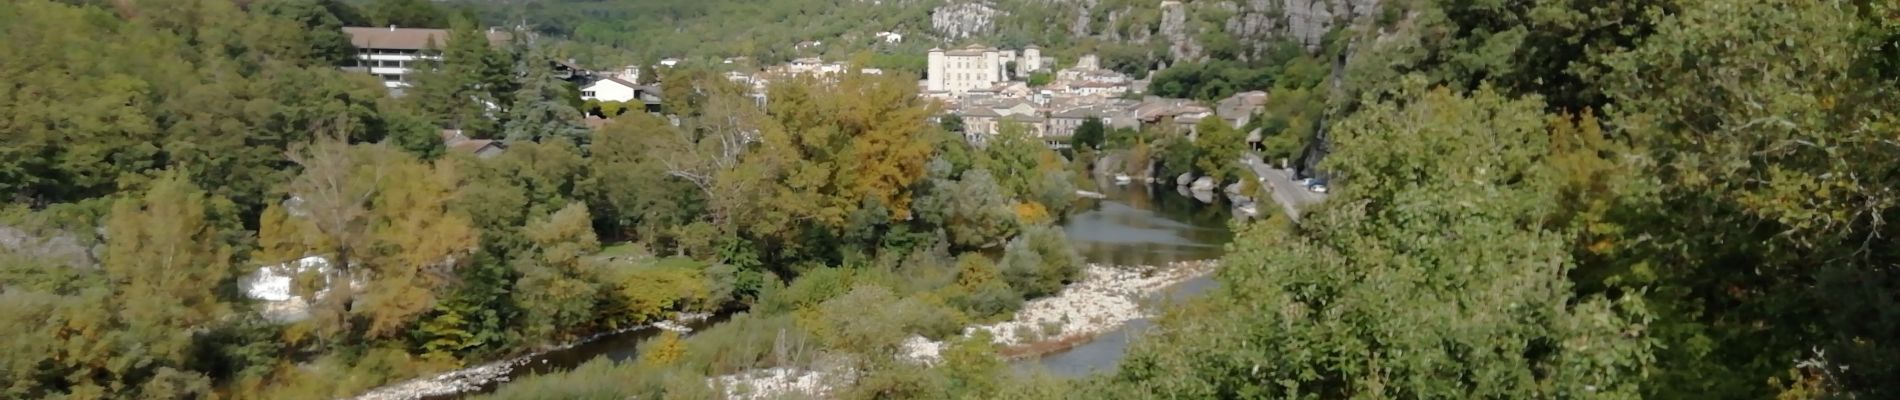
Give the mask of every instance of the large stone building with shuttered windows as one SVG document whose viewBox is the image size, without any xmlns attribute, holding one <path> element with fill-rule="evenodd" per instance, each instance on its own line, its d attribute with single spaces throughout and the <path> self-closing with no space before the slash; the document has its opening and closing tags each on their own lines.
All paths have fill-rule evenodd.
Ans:
<svg viewBox="0 0 1900 400">
<path fill-rule="evenodd" d="M 1053 64 L 1053 60 L 1043 57 L 1038 47 L 1030 46 L 1024 49 L 1020 55 L 1014 50 L 1003 50 L 980 45 L 971 45 L 961 49 L 947 50 L 936 48 L 931 49 L 928 54 L 925 90 L 932 94 L 960 97 L 966 92 L 990 89 L 1001 83 L 1025 77 L 1032 72 L 1043 70 L 1045 66 Z"/>
</svg>

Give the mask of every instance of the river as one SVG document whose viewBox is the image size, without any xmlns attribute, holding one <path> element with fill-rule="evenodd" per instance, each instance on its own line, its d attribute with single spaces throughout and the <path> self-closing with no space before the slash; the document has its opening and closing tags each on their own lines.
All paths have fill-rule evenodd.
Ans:
<svg viewBox="0 0 1900 400">
<path fill-rule="evenodd" d="M 1173 187 L 1137 185 L 1102 188 L 1104 199 L 1081 199 L 1078 206 L 1082 211 L 1073 214 L 1063 226 L 1070 241 L 1087 262 L 1122 265 L 1163 265 L 1175 261 L 1219 258 L 1233 235 L 1227 226 L 1232 214 L 1225 204 L 1211 205 L 1179 193 Z M 1044 370 L 1059 376 L 1077 376 L 1114 368 L 1135 335 L 1153 324 L 1149 319 L 1138 319 L 1093 341 L 1068 350 L 1014 363 L 1018 371 Z M 534 375 L 567 371 L 599 356 L 618 361 L 636 357 L 636 345 L 660 332 L 654 328 L 644 328 L 605 336 L 593 341 L 532 356 L 506 375 L 512 380 Z M 1182 283 L 1172 290 L 1169 297 L 1179 301 L 1214 286 L 1212 279 L 1202 277 Z M 427 397 L 431 400 L 457 399 L 492 391 L 504 382 L 489 382 L 476 392 Z M 724 315 L 687 324 L 696 330 L 724 321 Z"/>
<path fill-rule="evenodd" d="M 1232 214 L 1225 205 L 1210 205 L 1178 193 L 1173 187 L 1136 185 L 1103 188 L 1104 200 L 1084 200 L 1081 206 L 1086 210 L 1073 215 L 1063 228 L 1074 246 L 1088 262 L 1121 265 L 1164 265 L 1173 261 L 1215 259 L 1224 254 L 1225 246 L 1234 236 L 1228 225 Z M 1151 327 L 1154 321 L 1144 318 L 1135 320 L 1090 342 L 1068 350 L 1014 363 L 1013 368 L 1019 372 L 1045 371 L 1057 376 L 1072 377 L 1113 370 L 1139 333 Z M 1199 277 L 1172 287 L 1165 299 L 1150 299 L 1155 303 L 1182 301 L 1214 287 L 1217 283 L 1208 277 Z"/>
</svg>

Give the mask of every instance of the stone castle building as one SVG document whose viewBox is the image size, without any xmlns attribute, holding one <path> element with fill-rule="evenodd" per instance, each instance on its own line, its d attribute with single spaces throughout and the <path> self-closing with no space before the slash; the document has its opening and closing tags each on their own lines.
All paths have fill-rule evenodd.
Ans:
<svg viewBox="0 0 1900 400">
<path fill-rule="evenodd" d="M 1042 56 L 1039 48 L 1032 45 L 1024 49 L 1020 55 L 1014 50 L 1004 50 L 974 44 L 961 49 L 947 50 L 936 48 L 929 49 L 925 88 L 927 92 L 958 96 L 971 91 L 988 90 L 1003 82 L 1026 77 L 1032 72 L 1043 70 L 1045 66 L 1052 65 L 1055 61 Z"/>
</svg>

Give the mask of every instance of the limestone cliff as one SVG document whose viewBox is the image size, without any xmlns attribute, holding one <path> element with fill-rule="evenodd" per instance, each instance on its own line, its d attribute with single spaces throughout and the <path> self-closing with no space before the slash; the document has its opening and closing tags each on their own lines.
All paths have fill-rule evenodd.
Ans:
<svg viewBox="0 0 1900 400">
<path fill-rule="evenodd" d="M 1263 52 L 1278 39 L 1291 39 L 1315 49 L 1332 28 L 1378 13 L 1381 0 L 986 0 L 980 1 L 949 0 L 931 10 L 931 27 L 938 38 L 947 42 L 986 37 L 997 32 L 999 22 L 1030 12 L 1024 10 L 1055 10 L 1059 15 L 1033 21 L 1017 21 L 1019 25 L 1043 26 L 1072 38 L 1089 38 L 1115 43 L 1147 44 L 1153 41 L 1156 54 L 1175 61 L 1204 59 L 1210 52 L 1208 38 L 1229 38 L 1240 47 L 1237 57 L 1250 58 Z"/>
</svg>

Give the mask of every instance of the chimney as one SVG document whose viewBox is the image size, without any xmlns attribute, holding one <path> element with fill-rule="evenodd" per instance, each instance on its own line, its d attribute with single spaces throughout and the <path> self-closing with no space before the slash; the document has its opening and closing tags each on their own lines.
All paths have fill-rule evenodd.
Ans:
<svg viewBox="0 0 1900 400">
<path fill-rule="evenodd" d="M 396 30 L 397 26 L 398 25 L 392 24 L 389 26 L 389 30 L 393 32 L 394 31 Z"/>
</svg>

